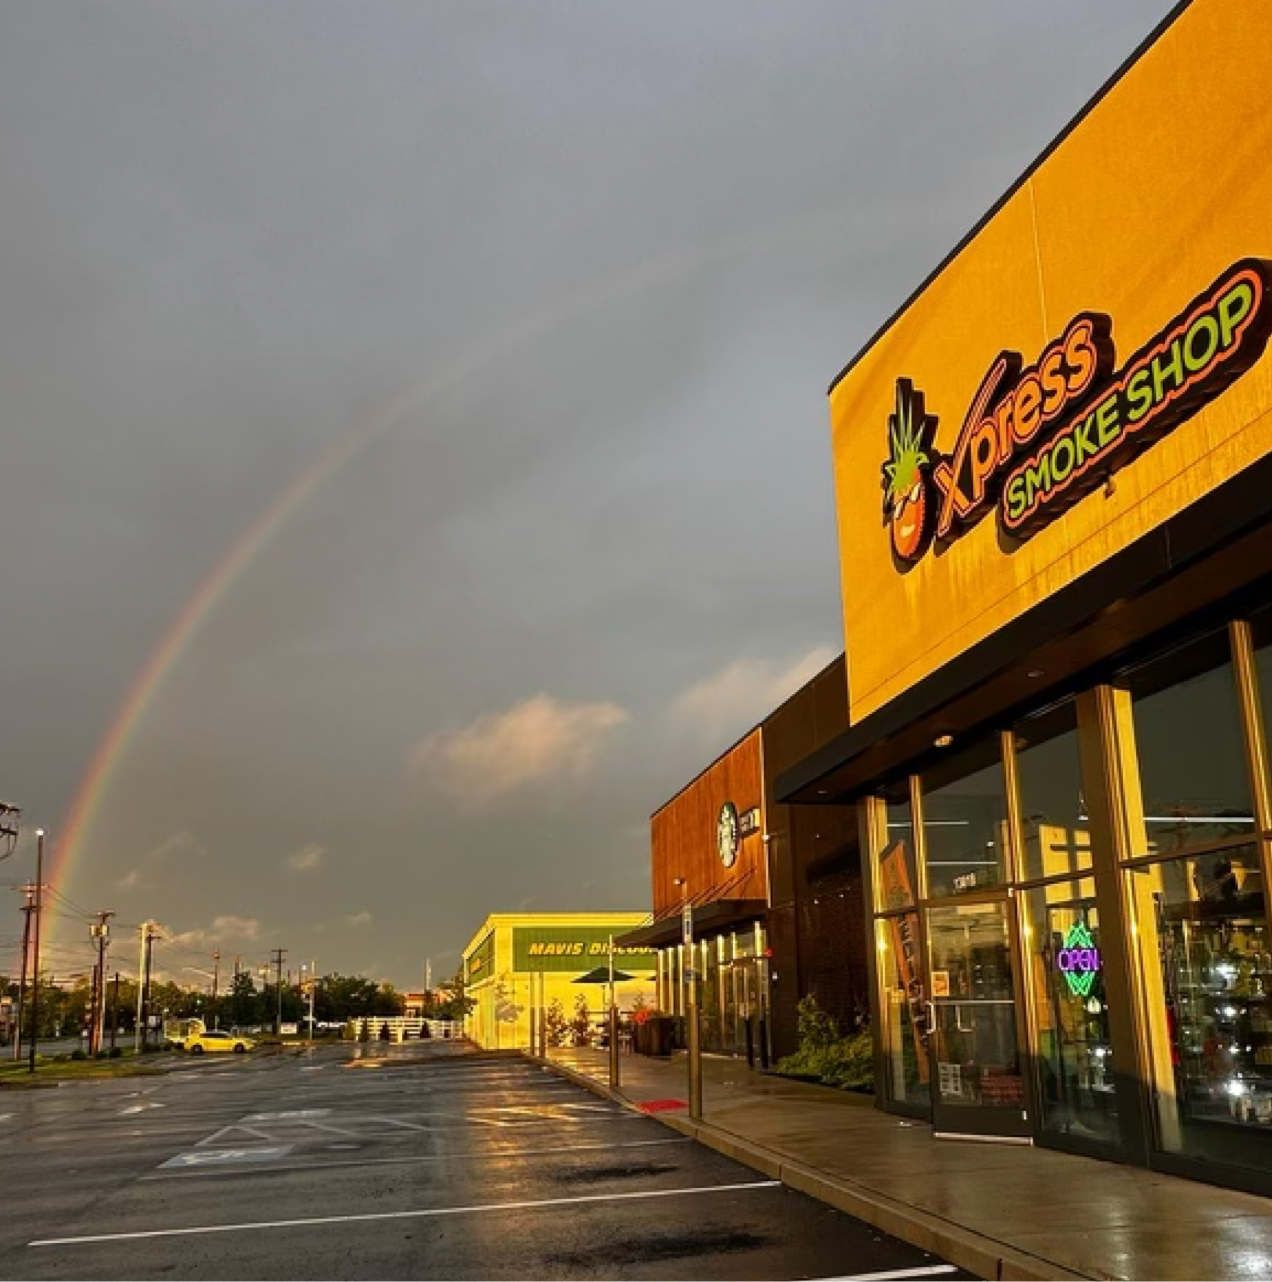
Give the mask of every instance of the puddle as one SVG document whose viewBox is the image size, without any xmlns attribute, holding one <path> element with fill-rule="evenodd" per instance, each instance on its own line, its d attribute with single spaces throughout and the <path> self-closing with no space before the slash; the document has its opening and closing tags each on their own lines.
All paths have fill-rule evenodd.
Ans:
<svg viewBox="0 0 1272 1282">
<path fill-rule="evenodd" d="M 755 1233 L 736 1231 L 703 1230 L 695 1232 L 661 1234 L 646 1232 L 610 1241 L 591 1250 L 556 1254 L 547 1257 L 552 1264 L 587 1274 L 612 1275 L 611 1266 L 654 1260 L 684 1259 L 710 1255 L 733 1254 L 756 1250 L 769 1245 L 771 1240 Z"/>
</svg>

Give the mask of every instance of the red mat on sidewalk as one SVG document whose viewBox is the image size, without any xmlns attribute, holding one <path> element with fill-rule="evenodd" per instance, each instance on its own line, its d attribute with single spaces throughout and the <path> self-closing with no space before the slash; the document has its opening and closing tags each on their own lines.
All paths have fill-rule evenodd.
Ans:
<svg viewBox="0 0 1272 1282">
<path fill-rule="evenodd" d="M 642 1102 L 637 1105 L 640 1111 L 648 1113 L 667 1111 L 672 1111 L 686 1108 L 684 1100 L 672 1099 L 663 1099 Z"/>
</svg>

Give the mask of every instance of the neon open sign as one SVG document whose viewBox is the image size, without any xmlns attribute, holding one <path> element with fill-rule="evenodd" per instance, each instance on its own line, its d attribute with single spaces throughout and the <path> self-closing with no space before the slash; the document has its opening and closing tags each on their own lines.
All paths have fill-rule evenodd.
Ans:
<svg viewBox="0 0 1272 1282">
<path fill-rule="evenodd" d="M 1057 954 L 1056 963 L 1066 982 L 1072 995 L 1085 998 L 1090 994 L 1096 977 L 1102 966 L 1100 952 L 1085 923 L 1077 922 L 1066 934 L 1062 947 Z"/>
</svg>

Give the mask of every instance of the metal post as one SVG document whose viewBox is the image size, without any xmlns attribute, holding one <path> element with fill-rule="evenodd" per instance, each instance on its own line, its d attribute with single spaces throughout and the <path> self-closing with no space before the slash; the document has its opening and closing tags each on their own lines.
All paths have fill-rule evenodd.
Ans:
<svg viewBox="0 0 1272 1282">
<path fill-rule="evenodd" d="M 275 1035 L 281 1037 L 282 1021 L 282 972 L 284 955 L 287 950 L 279 948 L 274 950 L 275 955 L 274 959 L 276 970 L 276 1012 Z"/>
<path fill-rule="evenodd" d="M 110 1047 L 112 1052 L 116 1049 L 118 1026 L 120 973 L 116 970 L 113 985 L 112 1016 Z"/>
<path fill-rule="evenodd" d="M 686 987 L 686 1021 L 687 1025 L 689 1116 L 692 1120 L 700 1120 L 702 1116 L 702 1087 L 697 964 L 690 964 L 685 967 Z M 686 900 L 682 912 L 682 927 L 687 959 L 692 963 L 697 961 L 693 938 L 693 920 L 692 903 Z"/>
<path fill-rule="evenodd" d="M 149 995 L 153 946 L 155 935 L 153 929 L 155 923 L 147 921 L 144 926 L 142 983 L 139 998 L 141 1014 L 141 1043 L 143 1051 L 148 1044 L 149 1004 Z"/>
<path fill-rule="evenodd" d="M 24 928 L 22 942 L 21 974 L 13 1046 L 13 1061 L 20 1061 L 22 1053 L 22 1033 L 23 1023 L 26 1012 L 26 986 L 28 966 L 31 920 L 34 902 L 34 888 L 29 885 L 23 888 L 26 899 L 23 909 L 24 919 Z"/>
<path fill-rule="evenodd" d="M 32 1032 L 29 1050 L 29 1072 L 34 1073 L 38 1039 L 39 1017 L 39 987 L 40 937 L 42 906 L 42 879 L 44 844 L 44 829 L 37 829 L 37 866 L 34 908 L 35 922 L 33 936 L 32 998 Z"/>
<path fill-rule="evenodd" d="M 140 936 L 137 993 L 135 1014 L 134 1045 L 135 1052 L 140 1052 L 141 1046 L 143 1019 L 144 982 L 146 965 L 147 938 L 151 922 L 143 922 L 140 928 Z"/>
<path fill-rule="evenodd" d="M 617 1007 L 615 995 L 614 962 L 614 936 L 610 934 L 608 940 L 609 1050 L 610 1088 L 617 1091 L 620 1083 L 620 1067 L 618 1041 L 618 1028 Z"/>
<path fill-rule="evenodd" d="M 98 913 L 98 921 L 90 927 L 90 936 L 96 939 L 98 947 L 98 958 L 95 973 L 93 1012 L 90 1036 L 90 1053 L 96 1055 L 100 1050 L 104 1032 L 105 1019 L 106 989 L 105 967 L 106 951 L 109 940 L 109 919 L 115 915 L 113 911 L 103 910 Z"/>
</svg>

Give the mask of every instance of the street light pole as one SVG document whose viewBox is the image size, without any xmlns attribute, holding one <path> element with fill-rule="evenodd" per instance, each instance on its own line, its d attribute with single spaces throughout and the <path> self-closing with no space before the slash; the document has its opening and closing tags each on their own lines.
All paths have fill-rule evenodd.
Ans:
<svg viewBox="0 0 1272 1282">
<path fill-rule="evenodd" d="M 34 954 L 32 978 L 32 1033 L 29 1051 L 29 1072 L 34 1073 L 38 1035 L 39 1007 L 39 992 L 40 938 L 42 907 L 42 879 L 45 831 L 41 827 L 37 832 L 37 865 L 34 907 L 35 920 L 34 933 Z"/>
<path fill-rule="evenodd" d="M 287 950 L 279 948 L 274 950 L 274 962 L 276 969 L 276 1012 L 275 1035 L 281 1037 L 282 1023 L 282 975 L 283 959 Z"/>
</svg>

